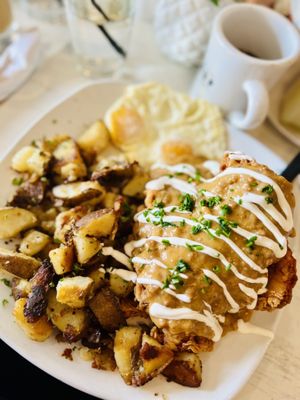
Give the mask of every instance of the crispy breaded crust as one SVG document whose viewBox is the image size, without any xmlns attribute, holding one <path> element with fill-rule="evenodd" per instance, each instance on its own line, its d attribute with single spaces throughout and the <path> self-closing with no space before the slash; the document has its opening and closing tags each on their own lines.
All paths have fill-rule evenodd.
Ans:
<svg viewBox="0 0 300 400">
<path fill-rule="evenodd" d="M 288 248 L 287 254 L 277 263 L 269 267 L 269 281 L 267 287 L 268 291 L 259 297 L 256 309 L 262 311 L 273 311 L 274 309 L 281 308 L 290 303 L 292 298 L 292 291 L 297 281 L 296 266 L 296 261 L 292 254 L 291 250 Z"/>
</svg>

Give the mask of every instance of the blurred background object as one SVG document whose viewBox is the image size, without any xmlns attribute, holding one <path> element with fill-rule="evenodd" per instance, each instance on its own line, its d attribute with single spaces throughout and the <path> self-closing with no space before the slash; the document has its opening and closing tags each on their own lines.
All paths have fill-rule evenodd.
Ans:
<svg viewBox="0 0 300 400">
<path fill-rule="evenodd" d="M 131 29 L 132 29 L 134 0 L 64 0 L 67 18 L 70 31 L 72 44 L 74 49 L 80 70 L 87 77 L 97 78 L 106 75 L 113 75 L 123 65 L 128 53 Z"/>
<path fill-rule="evenodd" d="M 9 0 L 1 0 L 0 3 L 0 53 L 2 52 L 7 45 L 9 41 L 9 37 L 11 29 L 13 19 L 12 16 L 12 12 Z"/>
<path fill-rule="evenodd" d="M 64 12 L 62 0 L 21 0 L 21 3 L 24 10 L 28 15 L 34 18 L 39 18 L 51 22 L 59 20 L 63 18 Z"/>
</svg>

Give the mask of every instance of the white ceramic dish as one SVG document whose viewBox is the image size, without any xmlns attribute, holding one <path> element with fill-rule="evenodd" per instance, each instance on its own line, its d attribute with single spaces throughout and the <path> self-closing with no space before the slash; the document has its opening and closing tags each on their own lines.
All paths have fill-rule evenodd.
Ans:
<svg viewBox="0 0 300 400">
<path fill-rule="evenodd" d="M 272 89 L 270 93 L 270 103 L 268 117 L 271 122 L 279 132 L 287 138 L 293 143 L 300 147 L 300 133 L 292 128 L 287 128 L 281 123 L 280 118 L 280 107 L 282 99 L 284 94 L 294 81 L 298 78 L 300 78 L 300 58 L 287 72 L 283 77 Z"/>
<path fill-rule="evenodd" d="M 4 307 L 0 306 L 0 338 L 29 361 L 49 374 L 74 387 L 88 393 L 106 400 L 146 400 L 163 399 L 163 393 L 170 400 L 229 400 L 236 394 L 249 378 L 261 360 L 269 344 L 269 339 L 260 336 L 231 333 L 215 346 L 213 353 L 203 354 L 203 386 L 199 389 L 186 388 L 173 383 L 167 383 L 165 379 L 160 377 L 140 388 L 127 387 L 117 372 L 113 373 L 92 369 L 89 363 L 81 360 L 75 350 L 73 363 L 60 356 L 67 344 L 59 344 L 53 337 L 43 343 L 34 342 L 26 338 L 24 334 L 14 321 L 11 313 L 13 302 L 9 296 L 9 290 L 0 282 L 0 303 L 4 297 L 9 299 L 9 304 Z M 11 156 L 16 150 L 29 143 L 34 139 L 61 132 L 67 132 L 76 137 L 86 125 L 103 115 L 108 106 L 121 94 L 124 88 L 124 84 L 107 82 L 89 86 L 67 98 L 33 125 L 11 152 L 7 155 L 0 165 L 1 185 L 0 204 L 4 204 L 11 190 L 11 181 L 13 174 L 9 168 Z M 284 163 L 273 153 L 254 139 L 244 133 L 230 128 L 230 148 L 244 151 L 278 171 L 284 168 Z M 252 321 L 260 326 L 274 331 L 280 314 L 276 313 L 257 313 Z M 154 393 L 158 393 L 155 398 Z"/>
</svg>

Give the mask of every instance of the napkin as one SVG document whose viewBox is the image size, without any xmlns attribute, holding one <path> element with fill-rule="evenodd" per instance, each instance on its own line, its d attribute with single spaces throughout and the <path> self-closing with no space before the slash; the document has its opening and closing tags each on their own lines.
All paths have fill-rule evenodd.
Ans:
<svg viewBox="0 0 300 400">
<path fill-rule="evenodd" d="M 14 35 L 11 42 L 0 56 L 0 101 L 2 101 L 15 91 L 17 88 L 25 82 L 34 70 L 39 60 L 39 49 L 40 35 L 36 27 L 25 31 L 17 31 Z"/>
</svg>

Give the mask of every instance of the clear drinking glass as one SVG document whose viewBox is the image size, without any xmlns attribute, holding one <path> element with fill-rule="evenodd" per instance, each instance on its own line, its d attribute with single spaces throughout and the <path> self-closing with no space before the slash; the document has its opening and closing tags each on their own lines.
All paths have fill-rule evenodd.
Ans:
<svg viewBox="0 0 300 400">
<path fill-rule="evenodd" d="M 8 44 L 11 31 L 13 17 L 12 19 L 12 13 L 10 4 L 9 0 L 0 0 L 0 54 Z"/>
<path fill-rule="evenodd" d="M 95 78 L 105 75 L 111 75 L 119 69 L 123 64 L 126 58 L 129 46 L 130 36 L 132 24 L 134 0 L 64 0 L 67 18 L 71 36 L 72 43 L 78 62 L 80 69 L 85 76 Z"/>
<path fill-rule="evenodd" d="M 21 0 L 21 5 L 22 3 L 23 8 L 31 17 L 49 22 L 56 22 L 62 19 L 64 14 L 63 9 L 63 0 Z"/>
</svg>

